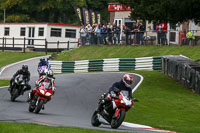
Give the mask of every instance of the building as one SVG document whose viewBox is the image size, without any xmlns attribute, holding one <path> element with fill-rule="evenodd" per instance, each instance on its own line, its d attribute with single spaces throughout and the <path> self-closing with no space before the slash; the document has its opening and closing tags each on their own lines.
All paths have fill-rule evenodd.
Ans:
<svg viewBox="0 0 200 133">
<path fill-rule="evenodd" d="M 167 43 L 169 46 L 169 44 L 176 45 L 181 44 L 182 36 L 183 32 L 186 31 L 192 31 L 196 38 L 199 38 L 200 34 L 200 25 L 196 24 L 195 23 L 195 22 L 191 20 L 183 23 L 175 24 L 168 23 Z M 121 28 L 122 30 L 122 25 L 126 25 L 127 27 L 131 28 L 133 24 L 133 22 L 136 22 L 136 20 L 131 20 L 129 17 L 132 9 L 128 6 L 125 6 L 118 3 L 109 3 L 108 6 L 108 10 L 110 13 L 110 22 L 112 25 L 113 21 L 116 25 L 121 24 Z M 145 36 L 152 36 L 157 39 L 156 24 L 157 23 L 147 21 L 144 23 L 146 27 L 146 31 L 144 35 Z M 158 40 L 154 40 L 154 44 L 156 44 Z"/>
<path fill-rule="evenodd" d="M 26 47 L 30 47 L 36 49 L 44 49 L 45 47 L 45 42 L 47 42 L 47 45 L 48 49 L 55 49 L 58 47 L 61 49 L 66 49 L 67 47 L 67 42 L 77 42 L 80 37 L 80 32 L 79 34 L 80 26 L 78 25 L 63 24 L 49 23 L 0 23 L 0 46 L 5 45 L 3 46 L 7 48 L 12 47 L 14 43 L 15 47 L 22 48 L 23 48 L 24 44 L 26 44 Z M 70 44 L 69 48 L 73 48 L 77 47 L 77 43 L 70 43 Z"/>
</svg>

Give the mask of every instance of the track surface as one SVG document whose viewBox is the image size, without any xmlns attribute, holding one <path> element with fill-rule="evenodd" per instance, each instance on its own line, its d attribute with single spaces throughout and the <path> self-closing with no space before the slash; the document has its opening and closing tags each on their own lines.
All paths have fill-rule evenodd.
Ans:
<svg viewBox="0 0 200 133">
<path fill-rule="evenodd" d="M 130 128 L 123 126 L 116 130 L 112 129 L 107 125 L 103 125 L 97 128 L 92 126 L 90 122 L 91 116 L 94 110 L 96 109 L 99 97 L 102 93 L 107 92 L 108 88 L 112 85 L 113 82 L 120 80 L 124 73 L 92 73 L 90 74 L 74 74 L 60 75 L 56 75 L 56 86 L 57 90 L 51 101 L 45 105 L 45 110 L 42 110 L 40 114 L 36 114 L 28 112 L 28 103 L 25 102 L 27 97 L 27 93 L 24 94 L 24 96 L 20 96 L 14 103 L 10 101 L 10 96 L 6 88 L 0 88 L 0 121 L 10 121 L 30 123 L 36 123 L 54 126 L 68 126 L 85 128 L 92 129 L 97 129 L 111 131 L 119 131 L 147 133 L 152 132 L 134 128 Z M 135 86 L 139 82 L 140 78 L 139 76 L 133 75 L 135 80 L 133 86 Z M 30 84 L 34 86 L 34 82 L 38 77 L 32 77 Z"/>
<path fill-rule="evenodd" d="M 137 132 L 142 133 L 150 133 L 154 131 L 150 131 L 134 128 L 130 128 L 123 126 L 116 130 L 112 129 L 107 125 L 102 125 L 98 128 L 91 126 L 90 120 L 93 113 L 97 106 L 98 100 L 103 92 L 107 92 L 112 83 L 120 80 L 124 73 L 91 73 L 89 74 L 74 74 L 60 75 L 56 75 L 56 82 L 55 80 L 57 90 L 51 101 L 45 105 L 45 110 L 40 111 L 40 114 L 36 114 L 28 112 L 28 103 L 26 102 L 28 91 L 22 96 L 18 97 L 14 103 L 10 101 L 10 95 L 6 88 L 0 88 L 0 121 L 9 121 L 31 123 L 35 123 L 53 126 L 70 126 L 75 127 L 113 131 Z M 40 58 L 36 58 L 29 61 L 23 62 L 9 67 L 4 70 L 0 76 L 0 79 L 4 79 L 6 76 L 9 80 L 15 72 L 24 64 L 28 64 L 31 74 L 31 78 L 30 85 L 34 88 L 34 83 L 38 78 L 38 74 L 36 70 L 39 59 Z M 133 87 L 137 85 L 140 80 L 140 77 L 136 75 L 133 75 L 134 79 Z"/>
</svg>

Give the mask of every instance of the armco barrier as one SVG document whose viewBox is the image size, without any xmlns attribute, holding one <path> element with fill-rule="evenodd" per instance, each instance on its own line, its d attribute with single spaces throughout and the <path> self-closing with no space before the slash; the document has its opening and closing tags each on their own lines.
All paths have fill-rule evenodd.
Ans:
<svg viewBox="0 0 200 133">
<path fill-rule="evenodd" d="M 161 70 L 162 68 L 162 57 L 145 57 L 143 58 L 116 58 L 106 59 L 90 60 L 72 61 L 49 61 L 50 64 L 52 69 L 55 73 L 68 73 L 87 72 L 106 71 L 114 71 L 133 70 Z"/>
<path fill-rule="evenodd" d="M 189 88 L 193 90 L 195 90 L 195 92 L 200 94 L 200 64 L 186 57 L 182 56 L 175 56 L 169 55 L 171 56 L 163 56 L 162 61 L 162 69 L 163 73 L 171 77 L 180 82 Z"/>
</svg>

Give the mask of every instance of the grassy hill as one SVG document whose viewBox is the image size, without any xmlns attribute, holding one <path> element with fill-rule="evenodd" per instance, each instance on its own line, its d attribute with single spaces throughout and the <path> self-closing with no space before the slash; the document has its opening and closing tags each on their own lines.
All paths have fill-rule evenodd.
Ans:
<svg viewBox="0 0 200 133">
<path fill-rule="evenodd" d="M 177 46 L 162 46 L 164 47 L 156 46 L 86 46 L 75 49 L 74 49 L 70 51 L 66 51 L 59 53 L 55 60 L 61 60 L 66 61 L 71 60 L 85 60 L 94 59 L 113 58 L 130 58 L 143 57 L 154 56 L 173 55 L 177 55 L 181 54 L 189 57 L 194 60 L 196 60 L 200 59 L 200 48 L 199 46 L 195 47 L 189 46 L 185 46 L 181 47 Z"/>
</svg>

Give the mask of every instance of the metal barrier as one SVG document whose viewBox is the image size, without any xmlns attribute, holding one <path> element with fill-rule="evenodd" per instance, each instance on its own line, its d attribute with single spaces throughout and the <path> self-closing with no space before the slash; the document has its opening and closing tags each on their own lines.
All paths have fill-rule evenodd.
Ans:
<svg viewBox="0 0 200 133">
<path fill-rule="evenodd" d="M 106 71 L 116 71 L 135 70 L 161 70 L 162 68 L 162 63 L 161 65 L 162 60 L 161 57 L 146 57 L 142 58 L 114 58 L 108 59 L 90 60 L 72 61 L 49 61 L 50 64 L 52 69 L 55 73 L 68 73 L 87 72 Z"/>
<path fill-rule="evenodd" d="M 163 73 L 169 76 L 183 84 L 189 88 L 195 91 L 195 92 L 200 94 L 200 64 L 186 57 L 182 56 L 175 56 L 169 55 L 171 56 L 164 56 L 162 60 L 162 69 Z"/>
</svg>

